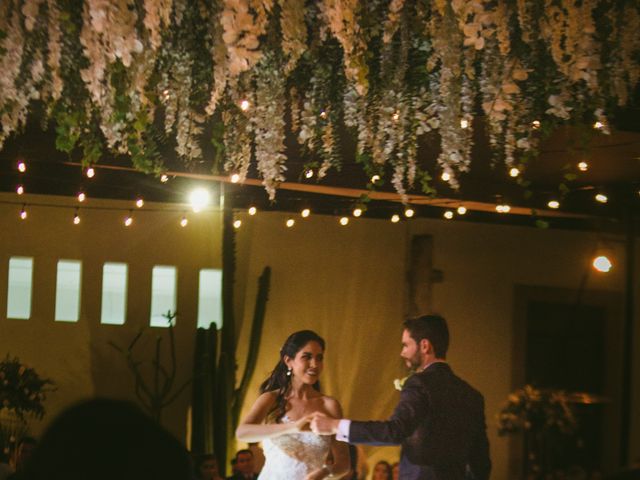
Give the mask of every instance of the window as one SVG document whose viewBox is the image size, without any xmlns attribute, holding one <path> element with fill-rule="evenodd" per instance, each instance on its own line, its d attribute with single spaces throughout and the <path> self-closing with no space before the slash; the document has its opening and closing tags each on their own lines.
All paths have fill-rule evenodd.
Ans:
<svg viewBox="0 0 640 480">
<path fill-rule="evenodd" d="M 23 257 L 11 257 L 9 261 L 8 289 L 7 302 L 7 317 L 14 319 L 29 319 L 31 315 L 32 282 L 33 258 Z"/>
<path fill-rule="evenodd" d="M 152 271 L 152 285 L 151 308 L 151 314 L 150 325 L 156 327 L 168 327 L 168 321 L 165 316 L 168 312 L 175 313 L 176 309 L 176 297 L 177 271 L 176 267 L 168 266 L 155 266 Z"/>
<path fill-rule="evenodd" d="M 127 305 L 127 293 L 128 265 L 124 263 L 105 263 L 103 267 L 102 292 L 101 324 L 122 325 L 125 323 Z"/>
<path fill-rule="evenodd" d="M 201 269 L 199 273 L 199 288 L 198 317 L 197 327 L 208 328 L 211 322 L 215 322 L 218 329 L 222 327 L 223 316 L 222 313 L 222 269 Z"/>
<path fill-rule="evenodd" d="M 81 262 L 73 260 L 59 260 L 57 266 L 56 296 L 55 311 L 55 321 L 68 322 L 77 322 L 79 318 L 80 308 L 81 286 Z"/>
</svg>

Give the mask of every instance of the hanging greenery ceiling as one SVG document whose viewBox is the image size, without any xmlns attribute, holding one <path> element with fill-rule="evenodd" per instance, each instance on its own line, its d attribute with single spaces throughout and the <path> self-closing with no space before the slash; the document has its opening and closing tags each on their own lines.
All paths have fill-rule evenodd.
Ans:
<svg viewBox="0 0 640 480">
<path fill-rule="evenodd" d="M 106 152 L 129 155 L 138 169 L 158 173 L 164 169 L 161 151 L 168 141 L 188 168 L 201 161 L 204 147 L 213 144 L 217 162 L 244 179 L 254 164 L 271 199 L 287 171 L 286 135 L 296 136 L 299 147 L 298 156 L 317 168 L 319 178 L 341 165 L 343 134 L 357 139 L 356 159 L 370 175 L 388 173 L 397 192 L 403 197 L 414 184 L 429 192 L 429 174 L 417 160 L 418 138 L 434 130 L 441 142 L 437 162 L 455 189 L 461 173 L 469 170 L 475 116 L 483 117 L 496 160 L 509 166 L 521 165 L 534 155 L 542 131 L 563 122 L 598 122 L 606 134 L 606 113 L 627 102 L 640 76 L 640 2 L 608 0 L 475 0 L 22 0 L 0 0 L 0 147 L 7 138 L 25 127 L 31 109 L 44 105 L 44 120 L 56 127 L 56 148 L 69 153 L 79 148 L 86 164 L 96 164 Z"/>
</svg>

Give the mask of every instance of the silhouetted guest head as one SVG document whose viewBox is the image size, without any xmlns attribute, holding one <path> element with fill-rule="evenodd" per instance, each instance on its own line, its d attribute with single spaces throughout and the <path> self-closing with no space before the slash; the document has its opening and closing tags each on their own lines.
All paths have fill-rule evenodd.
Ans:
<svg viewBox="0 0 640 480">
<path fill-rule="evenodd" d="M 68 409 L 56 418 L 45 433 L 22 472 L 16 479 L 23 480 L 140 480 L 144 479 L 163 480 L 190 480 L 190 464 L 188 454 L 179 442 L 132 403 L 106 399 L 95 399 L 80 403 Z"/>
<path fill-rule="evenodd" d="M 235 456 L 236 462 L 235 467 L 238 473 L 246 476 L 253 475 L 254 465 L 254 461 L 253 454 L 250 450 L 246 449 L 242 449 L 237 452 Z"/>
<path fill-rule="evenodd" d="M 194 468 L 197 479 L 203 480 L 207 480 L 218 479 L 220 474 L 219 472 L 217 460 L 215 456 L 211 454 L 206 454 L 202 455 L 195 456 L 195 461 Z"/>
</svg>

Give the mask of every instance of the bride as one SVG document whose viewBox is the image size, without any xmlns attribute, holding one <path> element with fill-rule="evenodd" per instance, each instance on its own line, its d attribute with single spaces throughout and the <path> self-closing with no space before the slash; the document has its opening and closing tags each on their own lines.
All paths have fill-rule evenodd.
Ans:
<svg viewBox="0 0 640 480">
<path fill-rule="evenodd" d="M 309 423 L 314 413 L 320 412 L 336 418 L 342 418 L 341 406 L 335 399 L 324 395 L 320 392 L 318 378 L 322 372 L 325 341 L 313 331 L 305 330 L 291 334 L 280 351 L 280 359 L 273 371 L 260 387 L 261 394 L 236 430 L 236 438 L 246 442 L 262 442 L 266 461 L 258 480 L 317 480 L 327 478 L 341 478 L 349 472 L 350 461 L 347 444 L 336 441 L 333 436 L 319 436 L 309 431 Z"/>
</svg>

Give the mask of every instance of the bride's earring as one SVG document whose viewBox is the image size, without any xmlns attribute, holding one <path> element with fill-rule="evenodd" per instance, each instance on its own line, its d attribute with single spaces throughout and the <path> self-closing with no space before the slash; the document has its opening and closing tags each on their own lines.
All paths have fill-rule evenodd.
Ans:
<svg viewBox="0 0 640 480">
<path fill-rule="evenodd" d="M 288 368 L 286 375 L 289 377 L 291 377 L 292 373 L 292 369 L 290 368 Z"/>
</svg>

